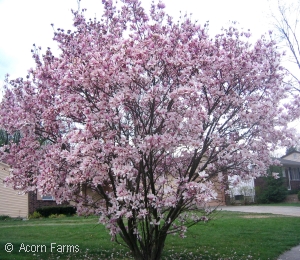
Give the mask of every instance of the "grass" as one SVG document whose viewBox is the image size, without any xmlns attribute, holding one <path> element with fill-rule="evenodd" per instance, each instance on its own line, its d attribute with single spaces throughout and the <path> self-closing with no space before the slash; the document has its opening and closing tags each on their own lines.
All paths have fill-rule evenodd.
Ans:
<svg viewBox="0 0 300 260">
<path fill-rule="evenodd" d="M 97 224 L 97 217 L 91 217 L 87 218 L 79 217 L 66 217 L 68 218 L 54 219 L 34 219 L 27 221 L 0 221 L 0 259 L 59 259 L 84 259 L 98 259 L 93 257 L 99 255 L 100 259 L 109 259 L 112 253 L 119 251 L 124 248 L 111 243 L 109 235 L 102 225 Z M 46 245 L 46 250 L 44 247 L 36 250 L 35 248 L 30 249 L 27 251 L 40 251 L 38 252 L 25 252 L 26 245 Z M 73 251 L 73 253 L 67 252 L 67 249 L 61 250 L 60 245 L 68 245 L 79 246 L 79 252 L 74 248 L 68 251 Z M 5 252 L 5 243 L 13 243 L 14 249 L 12 253 Z M 52 250 L 51 247 L 51 243 L 57 243 L 52 245 Z M 66 251 L 63 253 L 58 251 Z"/>
<path fill-rule="evenodd" d="M 169 236 L 166 243 L 163 259 L 235 259 L 239 260 L 248 259 L 274 259 L 286 250 L 300 243 L 300 222 L 298 217 L 289 217 L 266 214 L 254 214 L 222 211 L 215 213 L 214 220 L 191 227 L 187 233 L 187 238 L 181 239 L 177 236 Z M 80 217 L 68 217 L 59 219 L 35 219 L 27 221 L 6 220 L 0 221 L 0 259 L 90 259 L 130 259 L 126 249 L 110 241 L 109 234 L 102 225 L 97 224 L 97 217 L 86 218 Z M 59 253 L 60 245 L 77 245 L 78 253 L 75 248 L 69 248 L 72 252 Z M 22 247 L 23 242 L 23 248 L 27 245 L 45 245 L 43 252 L 35 246 L 26 248 L 30 251 L 35 250 L 39 252 L 26 252 Z M 6 243 L 13 243 L 14 249 L 12 253 L 7 253 L 4 249 Z M 57 243 L 52 245 L 51 253 L 51 243 Z M 68 251 L 66 246 L 64 251 Z"/>
</svg>

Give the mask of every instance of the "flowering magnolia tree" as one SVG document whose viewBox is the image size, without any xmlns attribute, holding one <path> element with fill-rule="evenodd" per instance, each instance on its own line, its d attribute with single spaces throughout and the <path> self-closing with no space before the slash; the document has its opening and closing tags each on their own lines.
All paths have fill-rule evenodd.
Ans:
<svg viewBox="0 0 300 260">
<path fill-rule="evenodd" d="M 74 12 L 74 31 L 57 30 L 53 39 L 58 42 L 61 54 L 56 58 L 49 49 L 41 56 L 37 48 L 32 51 L 37 67 L 30 69 L 27 79 L 7 80 L 5 94 L 1 104 L 0 127 L 10 133 L 21 132 L 21 141 L 2 147 L 2 160 L 12 166 L 11 175 L 6 179 L 7 183 L 26 192 L 36 190 L 43 194 L 52 194 L 58 203 L 65 201 L 74 201 L 80 214 L 100 214 L 100 222 L 106 225 L 113 239 L 122 239 L 136 259 L 160 259 L 168 233 L 179 233 L 182 237 L 188 226 L 208 219 L 208 211 L 196 214 L 186 213 L 197 208 L 204 208 L 217 194 L 216 186 L 222 189 L 226 186 L 227 176 L 238 175 L 240 179 L 246 179 L 264 174 L 272 161 L 268 155 L 279 145 L 289 145 L 292 136 L 286 128 L 291 114 L 279 106 L 289 90 L 281 84 L 283 76 L 280 65 L 280 58 L 273 41 L 262 38 L 252 46 L 247 42 L 250 35 L 231 27 L 210 40 L 205 28 L 185 17 L 176 24 L 164 11 L 164 3 L 153 4 L 148 15 L 137 0 L 124 0 L 121 9 L 116 9 L 110 0 L 104 0 L 104 13 L 101 21 L 92 20 L 86 21 L 82 12 Z"/>
</svg>

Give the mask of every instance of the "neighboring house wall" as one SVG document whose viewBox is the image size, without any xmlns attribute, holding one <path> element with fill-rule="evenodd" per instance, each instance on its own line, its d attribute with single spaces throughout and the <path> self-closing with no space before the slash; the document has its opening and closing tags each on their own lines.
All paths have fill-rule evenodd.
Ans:
<svg viewBox="0 0 300 260">
<path fill-rule="evenodd" d="M 43 199 L 37 192 L 33 192 L 33 191 L 28 193 L 28 206 L 29 214 L 32 214 L 37 208 L 49 206 L 57 206 L 57 203 L 52 199 L 43 200 Z"/>
<path fill-rule="evenodd" d="M 212 184 L 213 182 L 214 190 L 217 194 L 216 198 L 205 204 L 205 206 L 210 207 L 222 206 L 226 205 L 226 202 L 225 191 L 220 182 L 219 183 L 216 176 L 215 178 L 211 179 Z M 170 175 L 167 176 L 168 180 L 168 185 L 173 186 L 172 183 L 174 180 L 172 176 Z M 196 182 L 201 180 L 197 179 L 196 178 Z M 174 184 L 174 188 L 178 186 Z"/>
<path fill-rule="evenodd" d="M 233 176 L 235 177 L 230 177 L 228 178 L 229 182 L 229 195 L 232 203 L 234 203 L 236 197 L 241 195 L 244 196 L 244 200 L 248 203 L 253 203 L 255 200 L 255 189 L 254 178 L 249 179 L 251 180 L 246 181 L 242 181 L 235 186 L 231 183 L 234 183 L 237 177 L 238 176 Z"/>
<path fill-rule="evenodd" d="M 3 164 L 5 163 L 0 162 L 0 215 L 7 215 L 11 217 L 18 217 L 27 218 L 29 214 L 32 214 L 38 208 L 48 206 L 57 206 L 57 204 L 52 198 L 52 200 L 48 198 L 47 200 L 43 199 L 37 192 L 29 192 L 28 194 L 24 194 L 17 190 L 15 190 L 10 187 L 4 187 L 3 181 L 9 174 L 9 165 Z M 64 203 L 63 205 L 68 205 L 68 203 Z"/>
<path fill-rule="evenodd" d="M 265 189 L 267 185 L 266 180 L 266 179 L 262 177 L 258 177 L 260 178 L 256 178 L 254 181 L 255 185 L 256 188 L 261 190 Z"/>
<path fill-rule="evenodd" d="M 206 204 L 208 205 L 205 205 L 209 207 L 224 206 L 225 204 L 225 190 L 221 188 L 221 186 L 219 182 L 213 181 L 215 188 L 216 193 L 217 191 L 217 195 L 216 199 L 213 200 Z M 103 200 L 103 203 L 105 203 L 104 199 L 97 193 L 90 188 L 85 185 L 81 185 L 80 190 L 80 195 L 84 197 L 89 196 L 93 198 L 93 201 L 102 200 Z M 110 191 L 111 187 L 110 189 L 109 186 L 105 186 L 107 187 L 104 187 L 104 191 Z M 171 178 L 169 176 L 169 181 L 173 182 L 172 181 Z M 71 205 L 73 204 L 74 206 L 74 203 L 70 203 Z"/>
<path fill-rule="evenodd" d="M 217 182 L 214 182 L 215 190 L 217 192 L 217 196 L 216 199 L 213 200 L 208 203 L 207 206 L 209 207 L 224 206 L 226 204 L 225 191 L 225 190 L 221 188 L 221 184 Z"/>
<path fill-rule="evenodd" d="M 25 218 L 28 217 L 28 195 L 26 194 L 22 194 L 16 190 L 15 190 L 10 187 L 5 187 L 3 183 L 3 181 L 9 174 L 9 166 L 1 162 L 0 163 L 0 215 L 7 215 L 11 217 L 21 217 Z"/>
<path fill-rule="evenodd" d="M 283 171 L 283 177 L 285 177 L 286 181 L 286 187 L 290 190 L 300 190 L 300 152 L 292 152 L 292 153 L 282 157 L 279 159 L 282 165 Z"/>
<path fill-rule="evenodd" d="M 299 162 L 299 166 L 292 165 L 290 166 L 285 166 L 284 165 L 283 170 L 285 174 L 286 180 L 286 187 L 290 190 L 300 190 L 300 164 Z"/>
<path fill-rule="evenodd" d="M 282 165 L 282 178 L 284 178 L 285 186 L 288 190 L 300 190 L 300 152 L 293 152 L 289 154 L 284 156 L 279 159 L 278 159 Z M 255 180 L 255 187 L 258 187 L 259 189 L 263 189 L 266 184 L 264 182 L 263 178 L 259 178 Z"/>
<path fill-rule="evenodd" d="M 85 184 L 80 184 L 80 193 L 77 195 L 83 198 L 87 199 L 87 197 L 88 197 L 92 198 L 92 202 L 93 201 L 98 203 L 101 202 L 102 205 L 105 205 L 105 201 L 104 198 L 90 187 L 89 187 Z M 104 192 L 108 192 L 112 190 L 111 189 L 108 184 L 107 186 L 102 187 L 104 191 Z M 69 204 L 75 206 L 76 208 L 76 205 L 72 200 Z"/>
</svg>

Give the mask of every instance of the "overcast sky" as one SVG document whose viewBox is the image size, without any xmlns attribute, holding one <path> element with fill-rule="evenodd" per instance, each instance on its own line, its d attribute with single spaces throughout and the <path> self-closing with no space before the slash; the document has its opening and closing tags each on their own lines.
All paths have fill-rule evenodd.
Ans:
<svg viewBox="0 0 300 260">
<path fill-rule="evenodd" d="M 77 10 L 77 0 L 0 0 L 0 33 L 1 37 L 0 44 L 0 84 L 2 88 L 5 73 L 11 74 L 11 78 L 21 77 L 25 77 L 28 69 L 34 65 L 32 60 L 30 51 L 33 43 L 45 50 L 48 46 L 53 50 L 58 49 L 52 40 L 53 34 L 53 29 L 50 24 L 53 23 L 56 28 L 72 29 L 72 18 L 71 9 Z M 267 17 L 269 12 L 269 2 L 266 0 L 188 0 L 181 1 L 177 0 L 164 0 L 166 7 L 166 11 L 173 16 L 178 18 L 180 12 L 190 14 L 202 24 L 209 19 L 211 33 L 215 34 L 219 32 L 221 27 L 229 25 L 229 21 L 237 21 L 243 28 L 251 30 L 256 39 L 270 28 Z M 87 14 L 88 18 L 101 17 L 101 0 L 82 0 L 80 6 L 88 9 Z M 143 0 L 142 3 L 146 6 L 150 6 L 151 0 Z"/>
</svg>

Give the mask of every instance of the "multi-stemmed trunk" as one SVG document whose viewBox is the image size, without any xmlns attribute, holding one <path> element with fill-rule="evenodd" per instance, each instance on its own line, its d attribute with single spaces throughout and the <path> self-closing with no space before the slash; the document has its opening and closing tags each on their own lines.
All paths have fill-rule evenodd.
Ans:
<svg viewBox="0 0 300 260">
<path fill-rule="evenodd" d="M 157 240 L 157 242 L 151 245 L 147 248 L 144 248 L 144 249 L 136 247 L 131 250 L 132 256 L 133 256 L 135 260 L 157 260 L 161 259 L 162 253 L 165 245 L 165 241 L 167 236 L 167 234 L 163 235 Z"/>
<path fill-rule="evenodd" d="M 147 230 L 150 231 L 138 236 L 134 231 L 133 224 L 129 219 L 128 224 L 128 228 L 126 228 L 122 219 L 118 220 L 118 226 L 120 227 L 121 231 L 120 235 L 121 237 L 128 247 L 134 259 L 139 260 L 157 260 L 161 259 L 162 253 L 165 245 L 165 241 L 170 227 L 170 222 L 169 224 L 165 223 L 165 224 L 159 227 L 159 226 L 148 225 Z M 143 224 L 150 224 L 146 220 Z"/>
</svg>

